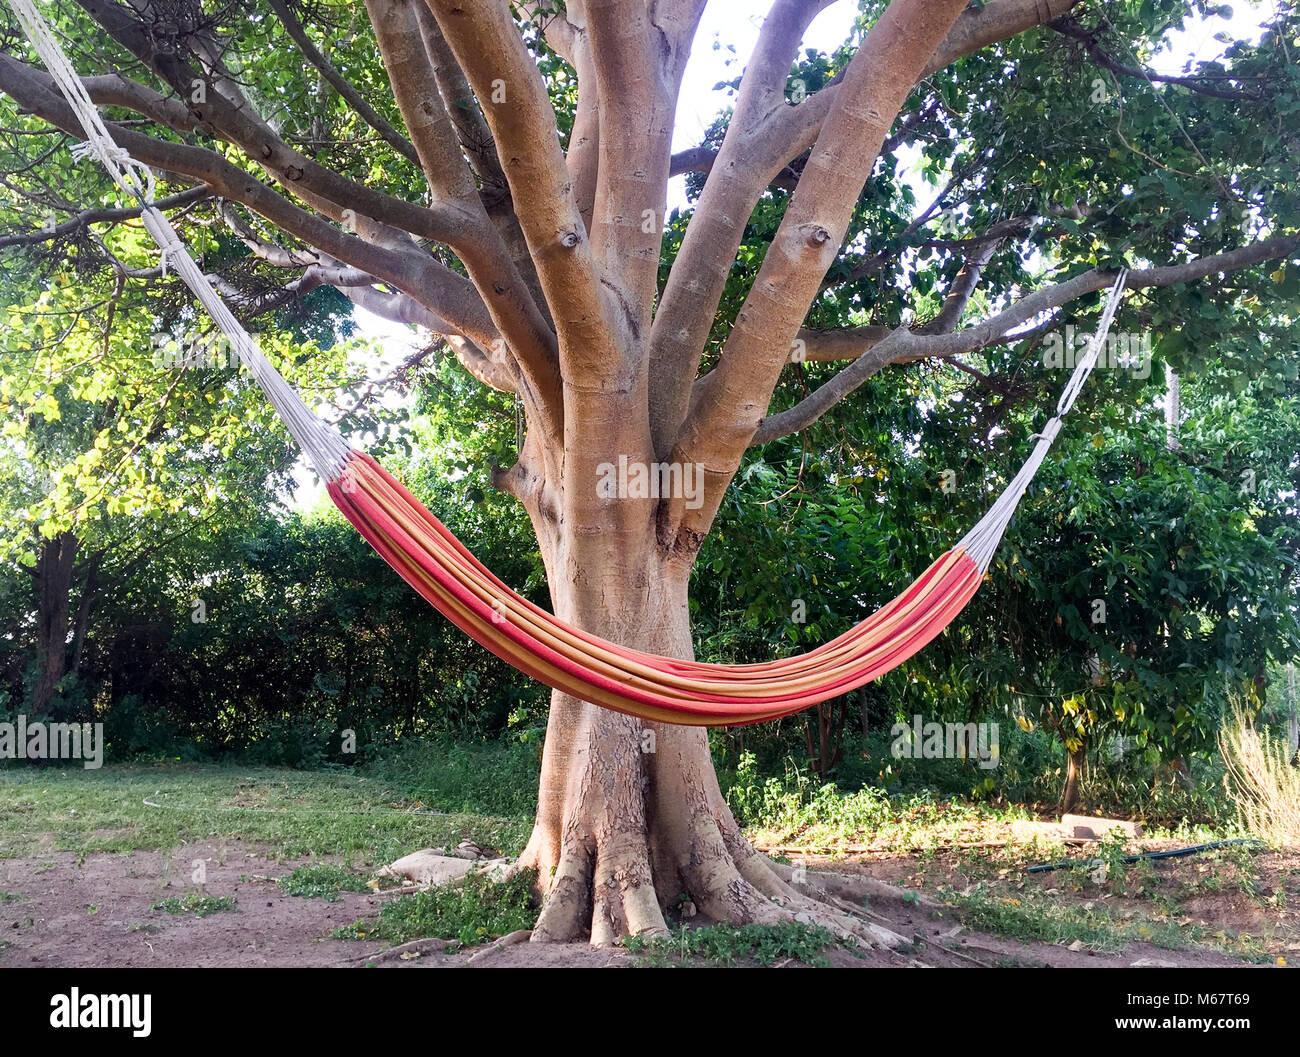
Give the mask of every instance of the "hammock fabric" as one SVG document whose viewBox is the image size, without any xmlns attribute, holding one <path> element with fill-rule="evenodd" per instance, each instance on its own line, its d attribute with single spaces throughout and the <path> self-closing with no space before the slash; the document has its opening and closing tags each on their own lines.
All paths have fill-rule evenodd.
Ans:
<svg viewBox="0 0 1300 1057">
<path fill-rule="evenodd" d="M 596 705 L 653 720 L 685 725 L 744 725 L 786 716 L 870 682 L 906 661 L 939 634 L 965 606 L 984 579 L 995 549 L 1097 358 L 1122 294 L 1126 276 L 1119 272 L 1095 333 L 1026 463 L 976 526 L 893 601 L 843 635 L 803 655 L 750 665 L 723 665 L 684 661 L 631 650 L 574 628 L 518 595 L 483 566 L 433 514 L 370 456 L 350 449 L 335 429 L 313 414 L 264 356 L 200 270 L 166 218 L 154 205 L 153 175 L 116 144 L 34 0 L 8 0 L 22 26 L 87 133 L 82 150 L 100 160 L 120 190 L 141 204 L 143 223 L 162 251 L 164 267 L 170 264 L 217 323 L 327 485 L 330 496 L 350 522 L 403 579 L 467 635 L 532 678 Z"/>
<path fill-rule="evenodd" d="M 353 452 L 341 479 L 328 485 L 331 498 L 360 533 L 411 586 L 470 637 L 529 676 L 579 698 L 621 712 L 686 725 L 744 725 L 785 716 L 869 682 L 907 660 L 944 629 L 975 593 L 984 573 L 960 547 L 944 554 L 903 594 L 845 634 L 808 653 L 762 664 L 724 665 L 682 661 L 628 649 L 571 627 L 512 591 L 475 558 L 442 523 L 369 455 Z"/>
</svg>

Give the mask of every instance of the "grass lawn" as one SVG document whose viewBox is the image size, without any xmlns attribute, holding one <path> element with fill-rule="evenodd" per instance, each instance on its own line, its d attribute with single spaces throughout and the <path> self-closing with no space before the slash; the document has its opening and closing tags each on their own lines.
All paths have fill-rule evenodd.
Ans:
<svg viewBox="0 0 1300 1057">
<path fill-rule="evenodd" d="M 0 860 L 32 863 L 70 852 L 79 868 L 94 853 L 163 852 L 185 860 L 195 848 L 217 849 L 217 870 L 231 841 L 247 846 L 230 860 L 249 859 L 208 894 L 169 886 L 131 912 L 158 911 L 177 920 L 242 917 L 273 905 L 248 893 L 254 872 L 295 905 L 343 906 L 344 923 L 299 925 L 318 936 L 398 943 L 430 934 L 470 945 L 531 924 L 527 891 L 482 886 L 371 903 L 367 881 L 373 869 L 419 848 L 454 845 L 465 838 L 510 857 L 522 849 L 532 824 L 537 759 L 523 745 L 422 745 L 358 772 L 294 770 L 233 764 L 161 763 L 106 766 L 100 770 L 12 767 L 0 770 Z M 1119 956 L 1128 948 L 1217 951 L 1235 958 L 1282 964 L 1300 954 L 1300 860 L 1294 852 L 1229 849 L 1193 858 L 1122 865 L 1123 843 L 1080 850 L 1012 839 L 1027 811 L 929 796 L 890 797 L 873 788 L 844 794 L 832 788 L 733 787 L 733 801 L 756 843 L 788 862 L 865 875 L 926 894 L 966 928 L 1006 943 L 1034 943 L 1039 965 L 1043 950 Z M 826 937 L 722 928 L 629 950 L 649 964 L 680 961 L 791 960 L 820 965 Z M 1149 833 L 1145 846 L 1167 847 L 1227 834 L 1188 827 Z M 994 946 L 974 949 L 985 963 L 1018 964 L 1018 949 Z M 1072 868 L 1031 876 L 1025 867 L 1069 855 L 1080 862 Z M 22 906 L 31 897 L 0 892 L 4 907 Z M 296 865 L 268 869 L 243 855 Z M 22 927 L 31 926 L 35 912 L 14 910 Z"/>
<path fill-rule="evenodd" d="M 499 815 L 464 810 L 464 806 L 428 801 L 412 776 L 375 777 L 342 772 L 303 772 L 277 768 L 214 764 L 161 763 L 107 766 L 97 771 L 25 767 L 0 770 L 0 858 L 15 858 L 47 850 L 72 851 L 83 857 L 91 853 L 163 849 L 215 839 L 237 839 L 269 845 L 285 860 L 308 855 L 339 855 L 363 865 L 386 863 L 417 848 L 453 844 L 465 838 L 512 855 L 521 849 L 531 827 L 531 810 Z"/>
</svg>

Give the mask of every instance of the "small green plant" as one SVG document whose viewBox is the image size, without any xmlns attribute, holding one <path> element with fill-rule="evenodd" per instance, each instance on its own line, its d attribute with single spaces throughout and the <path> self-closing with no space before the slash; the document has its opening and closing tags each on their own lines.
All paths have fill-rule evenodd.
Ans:
<svg viewBox="0 0 1300 1057">
<path fill-rule="evenodd" d="M 1129 865 L 1124 861 L 1129 854 L 1128 835 L 1120 829 L 1113 829 L 1103 834 L 1094 857 L 1079 864 L 1075 869 L 1085 871 L 1093 883 L 1101 887 L 1108 887 L 1117 894 L 1123 894 L 1127 888 Z"/>
<path fill-rule="evenodd" d="M 796 922 L 774 925 L 720 925 L 676 930 L 670 936 L 653 938 L 634 936 L 624 941 L 628 951 L 649 955 L 638 964 L 645 966 L 684 964 L 694 957 L 719 965 L 731 966 L 739 959 L 751 959 L 761 966 L 770 965 L 779 958 L 789 958 L 820 968 L 829 964 L 823 953 L 836 942 L 832 933 L 823 927 Z"/>
<path fill-rule="evenodd" d="M 237 900 L 233 897 L 213 897 L 203 896 L 197 893 L 189 893 L 183 897 L 163 899 L 153 903 L 151 909 L 160 910 L 173 915 L 181 915 L 192 914 L 198 917 L 206 917 L 217 913 L 236 910 Z"/>
<path fill-rule="evenodd" d="M 365 879 L 337 865 L 324 864 L 316 866 L 303 866 L 296 869 L 292 874 L 279 878 L 277 883 L 281 891 L 288 895 L 312 898 L 320 898 L 331 902 L 338 901 L 340 891 L 363 892 L 369 890 Z"/>
<path fill-rule="evenodd" d="M 967 896 L 956 897 L 955 901 L 963 919 L 969 927 L 1025 940 L 1040 940 L 1057 944 L 1079 944 L 1078 948 L 1111 953 L 1121 950 L 1130 942 L 1143 941 L 1168 949 L 1179 949 L 1203 941 L 1202 930 L 1195 928 L 1181 928 L 1169 922 L 1126 921 L 1117 919 L 1101 909 L 1048 899 L 1040 900 L 993 896 L 986 891 L 977 891 Z"/>
<path fill-rule="evenodd" d="M 538 915 L 532 906 L 532 891 L 536 877 L 535 871 L 522 871 L 505 882 L 493 882 L 480 875 L 468 875 L 460 885 L 442 886 L 399 898 L 382 907 L 377 921 L 361 921 L 334 931 L 332 937 L 343 939 L 380 939 L 396 944 L 427 937 L 453 939 L 464 945 L 475 945 L 513 931 L 532 928 Z"/>
</svg>

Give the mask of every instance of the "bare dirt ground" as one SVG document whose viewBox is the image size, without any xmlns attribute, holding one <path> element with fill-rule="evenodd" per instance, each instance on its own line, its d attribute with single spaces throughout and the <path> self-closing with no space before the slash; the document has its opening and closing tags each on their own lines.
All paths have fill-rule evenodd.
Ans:
<svg viewBox="0 0 1300 1057">
<path fill-rule="evenodd" d="M 826 865 L 842 872 L 860 871 L 893 884 L 923 890 L 941 901 L 958 900 L 976 890 L 996 910 L 1004 906 L 1031 915 L 1042 907 L 1064 912 L 1066 917 L 1084 912 L 1104 914 L 1123 929 L 1167 936 L 1186 935 L 1188 948 L 1197 943 L 1216 946 L 1260 964 L 1300 965 L 1300 852 L 1287 850 L 1248 854 L 1234 853 L 1233 849 L 1093 871 L 1085 867 L 1030 874 L 1024 866 L 1042 858 L 1011 847 L 1001 852 L 962 850 L 940 851 L 932 855 L 901 854 Z M 1139 847 L 1146 852 L 1186 847 L 1179 841 L 1145 838 Z M 1165 949 L 1139 956 L 1177 962 L 1194 951 Z M 1072 848 L 1068 857 L 1075 862 L 1098 862 L 1096 847 Z M 1059 861 L 1060 853 L 1048 856 L 1048 861 Z"/>
<path fill-rule="evenodd" d="M 55 851 L 0 862 L 0 966 L 288 966 L 347 967 L 371 963 L 388 966 L 565 967 L 630 966 L 641 957 L 622 949 L 594 950 L 587 946 L 527 944 L 451 952 L 441 943 L 423 943 L 417 957 L 382 956 L 383 943 L 329 938 L 332 930 L 375 915 L 388 894 L 341 892 L 336 902 L 285 895 L 273 881 L 305 863 L 319 864 L 322 860 L 279 860 L 272 848 L 235 841 L 189 845 L 169 852 L 95 853 L 80 861 L 75 854 Z M 1171 950 L 1138 941 L 1115 953 L 973 931 L 962 924 L 958 910 L 884 900 L 872 902 L 872 910 L 887 927 L 916 941 L 908 951 L 828 952 L 831 965 L 850 967 L 925 965 L 962 967 L 995 966 L 1227 966 L 1248 964 L 1229 955 L 1200 948 Z M 820 862 L 842 872 L 858 872 L 903 885 L 923 885 L 931 898 L 968 887 L 977 873 L 1011 891 L 1024 877 L 998 878 L 997 867 L 964 868 L 960 857 L 930 856 L 920 863 L 915 857 Z M 1191 900 L 1204 899 L 1207 923 L 1226 929 L 1243 914 L 1263 915 L 1263 930 L 1295 937 L 1294 909 L 1284 922 L 1246 896 L 1225 900 L 1207 892 L 1182 904 L 1184 914 L 1197 911 Z M 152 904 L 197 891 L 192 879 L 197 859 L 207 874 L 201 891 L 208 897 L 234 897 L 236 908 L 204 916 L 170 914 Z M 1299 863 L 1279 859 L 1273 872 L 1284 891 L 1295 886 Z M 1028 883 L 1051 892 L 1053 874 Z M 1291 906 L 1300 905 L 1298 890 Z"/>
</svg>

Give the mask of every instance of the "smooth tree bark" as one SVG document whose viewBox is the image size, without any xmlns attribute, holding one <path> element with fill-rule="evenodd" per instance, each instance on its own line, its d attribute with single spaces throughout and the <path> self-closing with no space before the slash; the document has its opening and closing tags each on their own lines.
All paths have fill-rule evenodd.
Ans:
<svg viewBox="0 0 1300 1057">
<path fill-rule="evenodd" d="M 1081 745 L 1079 749 L 1073 751 L 1067 750 L 1067 763 L 1065 779 L 1059 804 L 1059 811 L 1063 814 L 1072 812 L 1078 807 L 1080 798 L 1080 787 L 1083 779 L 1086 760 L 1086 745 Z"/>
<path fill-rule="evenodd" d="M 704 0 L 568 0 L 562 11 L 543 0 L 517 5 L 577 74 L 576 122 L 564 150 L 544 78 L 507 0 L 367 0 L 365 6 L 403 128 L 390 122 L 343 77 L 297 4 L 267 1 L 304 58 L 398 158 L 416 161 L 427 185 L 402 198 L 328 168 L 328 152 L 307 154 L 261 117 L 236 76 L 223 64 L 221 43 L 203 21 L 187 29 L 146 1 L 77 0 L 83 14 L 134 58 L 130 67 L 86 76 L 93 100 L 130 110 L 141 120 L 112 126 L 116 141 L 134 157 L 223 202 L 230 229 L 262 260 L 295 273 L 285 298 L 327 283 L 362 307 L 440 335 L 475 379 L 519 398 L 528 428 L 517 463 L 494 474 L 494 483 L 523 503 L 539 539 L 557 615 L 617 643 L 683 659 L 693 655 L 687 596 L 692 564 L 747 449 L 806 427 L 887 365 L 953 357 L 1004 341 L 1006 335 L 1113 281 L 1099 269 L 1024 294 L 986 319 L 959 326 L 996 246 L 1041 219 L 1018 216 L 972 241 L 940 318 L 925 329 L 862 327 L 829 332 L 807 329 L 804 319 L 844 247 L 852 213 L 877 158 L 916 129 L 898 112 L 921 79 L 963 56 L 1069 14 L 1077 0 L 893 0 L 864 35 L 857 53 L 827 86 L 794 103 L 787 84 L 805 29 L 830 0 L 773 0 L 743 76 L 723 143 L 672 155 L 673 114 Z M 626 934 L 664 931 L 670 909 L 687 898 L 709 919 L 736 922 L 817 921 L 873 944 L 902 942 L 837 902 L 835 892 L 793 885 L 790 873 L 749 846 L 718 789 L 704 729 L 642 722 L 557 693 L 552 697 L 534 831 L 518 865 L 537 869 L 542 908 L 533 939 L 611 942 Z M 792 189 L 792 198 L 715 366 L 701 375 L 704 351 L 749 218 L 770 184 Z M 601 467 L 624 460 L 647 468 L 662 462 L 703 472 L 702 501 L 607 494 Z M 1280 235 L 1221 255 L 1132 272 L 1130 286 L 1166 286 L 1295 254 L 1297 238 Z M 21 54 L 0 52 L 0 91 L 74 138 L 80 129 L 46 74 Z M 662 289 L 659 271 L 670 174 L 704 172 L 703 191 Z M 790 409 L 767 414 L 781 371 L 795 359 L 847 362 L 847 367 Z M 460 259 L 464 274 L 443 262 L 448 252 Z"/>
</svg>

